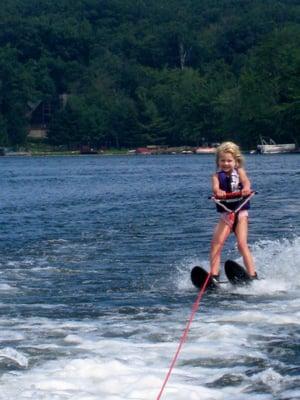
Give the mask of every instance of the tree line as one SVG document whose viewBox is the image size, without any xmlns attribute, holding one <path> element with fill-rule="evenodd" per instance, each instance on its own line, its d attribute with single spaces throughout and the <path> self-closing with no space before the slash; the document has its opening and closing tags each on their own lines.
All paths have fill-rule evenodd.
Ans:
<svg viewBox="0 0 300 400">
<path fill-rule="evenodd" d="M 0 146 L 26 144 L 29 122 L 27 110 L 29 102 L 48 101 L 64 93 L 68 95 L 67 105 L 54 111 L 49 125 L 48 140 L 50 144 L 72 146 L 87 144 L 98 147 L 136 147 L 148 144 L 183 145 L 198 145 L 232 139 L 247 148 L 257 145 L 260 135 L 269 136 L 279 142 L 299 142 L 300 120 L 300 5 L 299 0 L 69 0 L 6 0 L 0 10 Z"/>
</svg>

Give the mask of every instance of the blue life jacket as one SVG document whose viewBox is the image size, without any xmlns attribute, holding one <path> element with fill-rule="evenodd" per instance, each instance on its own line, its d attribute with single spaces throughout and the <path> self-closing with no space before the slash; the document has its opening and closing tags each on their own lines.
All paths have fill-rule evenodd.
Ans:
<svg viewBox="0 0 300 400">
<path fill-rule="evenodd" d="M 224 171 L 220 171 L 217 173 L 219 181 L 219 186 L 221 190 L 223 190 L 228 193 L 229 192 L 233 192 L 242 190 L 243 186 L 239 179 L 239 175 L 237 170 L 235 168 L 230 175 L 227 175 Z M 233 201 L 233 200 L 228 201 L 224 200 L 222 202 L 224 201 L 224 205 L 231 210 L 233 210 L 237 209 L 243 200 L 238 199 L 237 201 Z M 250 202 L 248 202 L 240 209 L 243 210 L 248 210 L 250 207 Z M 216 204 L 217 210 L 219 212 L 225 212 L 225 211 L 220 205 Z"/>
</svg>

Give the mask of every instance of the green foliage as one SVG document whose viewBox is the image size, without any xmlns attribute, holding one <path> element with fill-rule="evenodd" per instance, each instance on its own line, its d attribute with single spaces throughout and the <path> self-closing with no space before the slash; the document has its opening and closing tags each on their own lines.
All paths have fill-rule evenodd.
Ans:
<svg viewBox="0 0 300 400">
<path fill-rule="evenodd" d="M 299 143 L 300 119 L 300 6 L 297 0 L 146 0 L 6 0 L 0 11 L 0 145 L 19 145 L 26 141 L 29 123 L 28 104 L 54 99 L 64 93 L 68 94 L 68 106 L 56 110 L 52 116 L 48 137 L 49 143 L 77 147 L 83 144 L 100 147 L 117 147 L 143 146 L 148 144 L 189 145 L 232 139 L 247 147 L 255 146 L 260 135 L 270 136 L 278 142 L 295 141 Z"/>
</svg>

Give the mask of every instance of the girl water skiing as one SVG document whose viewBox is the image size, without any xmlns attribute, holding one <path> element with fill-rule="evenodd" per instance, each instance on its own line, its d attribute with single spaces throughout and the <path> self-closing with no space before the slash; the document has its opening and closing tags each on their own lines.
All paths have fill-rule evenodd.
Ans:
<svg viewBox="0 0 300 400">
<path fill-rule="evenodd" d="M 219 276 L 220 263 L 221 259 L 221 252 L 224 244 L 231 231 L 234 231 L 237 241 L 238 249 L 242 256 L 249 275 L 253 279 L 257 278 L 253 258 L 247 243 L 248 237 L 248 214 L 249 202 L 241 208 L 239 212 L 235 214 L 225 210 L 219 205 L 217 205 L 217 211 L 221 213 L 219 222 L 215 228 L 211 244 L 210 259 L 210 270 L 213 280 L 218 280 Z M 224 142 L 216 149 L 216 160 L 218 171 L 212 176 L 212 190 L 215 197 L 223 198 L 229 192 L 241 191 L 243 196 L 247 196 L 251 194 L 251 184 L 244 168 L 244 160 L 239 147 L 234 142 Z M 236 205 L 232 202 L 229 207 L 234 210 Z"/>
</svg>

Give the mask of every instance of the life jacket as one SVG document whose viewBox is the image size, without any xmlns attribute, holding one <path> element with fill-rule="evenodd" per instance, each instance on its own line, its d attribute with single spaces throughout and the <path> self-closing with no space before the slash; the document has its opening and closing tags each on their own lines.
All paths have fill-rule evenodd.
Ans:
<svg viewBox="0 0 300 400">
<path fill-rule="evenodd" d="M 238 172 L 235 168 L 230 175 L 227 175 L 224 171 L 220 171 L 217 173 L 219 181 L 219 185 L 220 189 L 226 192 L 232 192 L 239 191 L 243 189 L 243 185 L 240 181 Z M 242 200 L 238 199 L 238 200 L 223 201 L 226 206 L 226 207 L 233 211 L 238 208 L 238 207 Z M 248 202 L 240 209 L 242 210 L 246 210 L 250 208 L 250 202 Z M 224 210 L 221 206 L 217 204 L 216 206 L 218 212 L 224 212 Z"/>
</svg>

